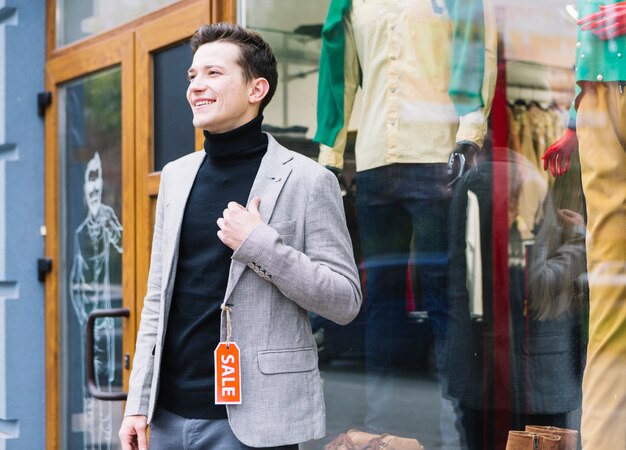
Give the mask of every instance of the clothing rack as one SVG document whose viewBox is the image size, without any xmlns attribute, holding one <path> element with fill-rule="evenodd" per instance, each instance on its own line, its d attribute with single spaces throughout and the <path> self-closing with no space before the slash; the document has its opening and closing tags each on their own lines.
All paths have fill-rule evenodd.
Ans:
<svg viewBox="0 0 626 450">
<path fill-rule="evenodd" d="M 574 94 L 574 90 L 561 90 L 540 88 L 521 85 L 507 84 L 506 93 L 507 102 L 511 104 L 519 100 L 530 102 L 535 102 L 545 109 L 555 105 L 560 108 L 565 109 L 569 108 L 569 105 L 573 99 Z"/>
<path fill-rule="evenodd" d="M 574 98 L 574 71 L 570 68 L 545 65 L 530 61 L 512 60 L 503 61 L 506 66 L 506 100 L 510 103 L 520 100 L 537 103 L 544 108 L 554 105 L 567 110 Z"/>
</svg>

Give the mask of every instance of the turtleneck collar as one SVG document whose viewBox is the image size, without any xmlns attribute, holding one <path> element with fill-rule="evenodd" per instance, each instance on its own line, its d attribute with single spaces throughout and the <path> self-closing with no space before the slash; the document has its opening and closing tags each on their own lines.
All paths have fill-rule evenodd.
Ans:
<svg viewBox="0 0 626 450">
<path fill-rule="evenodd" d="M 266 148 L 268 143 L 267 138 L 261 131 L 263 116 L 259 115 L 254 119 L 247 123 L 235 129 L 223 133 L 213 134 L 206 131 L 203 132 L 205 138 L 204 147 L 205 151 L 210 158 L 228 158 L 253 153 Z"/>
</svg>

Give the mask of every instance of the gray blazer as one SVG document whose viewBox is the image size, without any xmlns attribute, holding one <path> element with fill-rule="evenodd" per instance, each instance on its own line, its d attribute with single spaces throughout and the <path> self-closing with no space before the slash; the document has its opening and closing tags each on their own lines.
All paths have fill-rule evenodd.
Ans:
<svg viewBox="0 0 626 450">
<path fill-rule="evenodd" d="M 261 197 L 260 212 L 264 223 L 257 226 L 233 255 L 224 303 L 232 304 L 233 340 L 241 349 L 242 405 L 227 405 L 229 422 L 237 438 L 248 446 L 265 447 L 298 443 L 323 437 L 325 433 L 325 410 L 321 381 L 317 365 L 317 353 L 307 313 L 311 311 L 340 324 L 347 324 L 358 314 L 362 299 L 357 269 L 354 262 L 350 238 L 346 226 L 339 186 L 333 174 L 308 158 L 286 149 L 269 136 L 268 150 L 262 161 L 251 190 L 249 200 L 255 196 Z M 195 152 L 166 165 L 162 172 L 157 204 L 148 287 L 140 322 L 125 414 L 153 416 L 158 392 L 162 349 L 176 272 L 180 230 L 187 198 L 205 153 Z M 226 334 L 226 318 L 222 314 L 222 340 Z"/>
</svg>

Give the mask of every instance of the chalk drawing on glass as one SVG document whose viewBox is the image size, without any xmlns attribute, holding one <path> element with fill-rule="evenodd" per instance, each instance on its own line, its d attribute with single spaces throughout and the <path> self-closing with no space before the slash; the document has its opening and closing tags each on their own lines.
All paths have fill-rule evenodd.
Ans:
<svg viewBox="0 0 626 450">
<path fill-rule="evenodd" d="M 87 216 L 74 232 L 74 252 L 70 277 L 70 296 L 72 305 L 80 326 L 81 334 L 81 343 L 84 342 L 86 324 L 88 315 L 95 310 L 112 308 L 112 302 L 110 276 L 110 260 L 111 252 L 122 253 L 122 226 L 113 209 L 102 203 L 103 180 L 102 175 L 102 165 L 99 153 L 97 151 L 88 163 L 84 175 L 84 195 L 88 209 Z M 88 395 L 84 381 L 84 349 L 81 344 L 83 409 L 85 449 L 110 450 L 112 440 L 112 402 L 98 401 Z M 115 321 L 111 318 L 104 318 L 96 321 L 94 332 L 94 366 L 97 387 L 104 391 L 111 391 L 115 378 Z"/>
</svg>

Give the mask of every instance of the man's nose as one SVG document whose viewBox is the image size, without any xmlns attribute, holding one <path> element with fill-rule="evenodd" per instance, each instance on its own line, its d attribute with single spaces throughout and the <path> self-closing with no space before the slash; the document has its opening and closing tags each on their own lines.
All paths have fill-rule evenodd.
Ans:
<svg viewBox="0 0 626 450">
<path fill-rule="evenodd" d="M 206 83 L 202 82 L 204 81 L 199 78 L 201 77 L 196 77 L 190 82 L 189 89 L 189 90 L 193 92 L 202 91 L 206 89 Z"/>
</svg>

